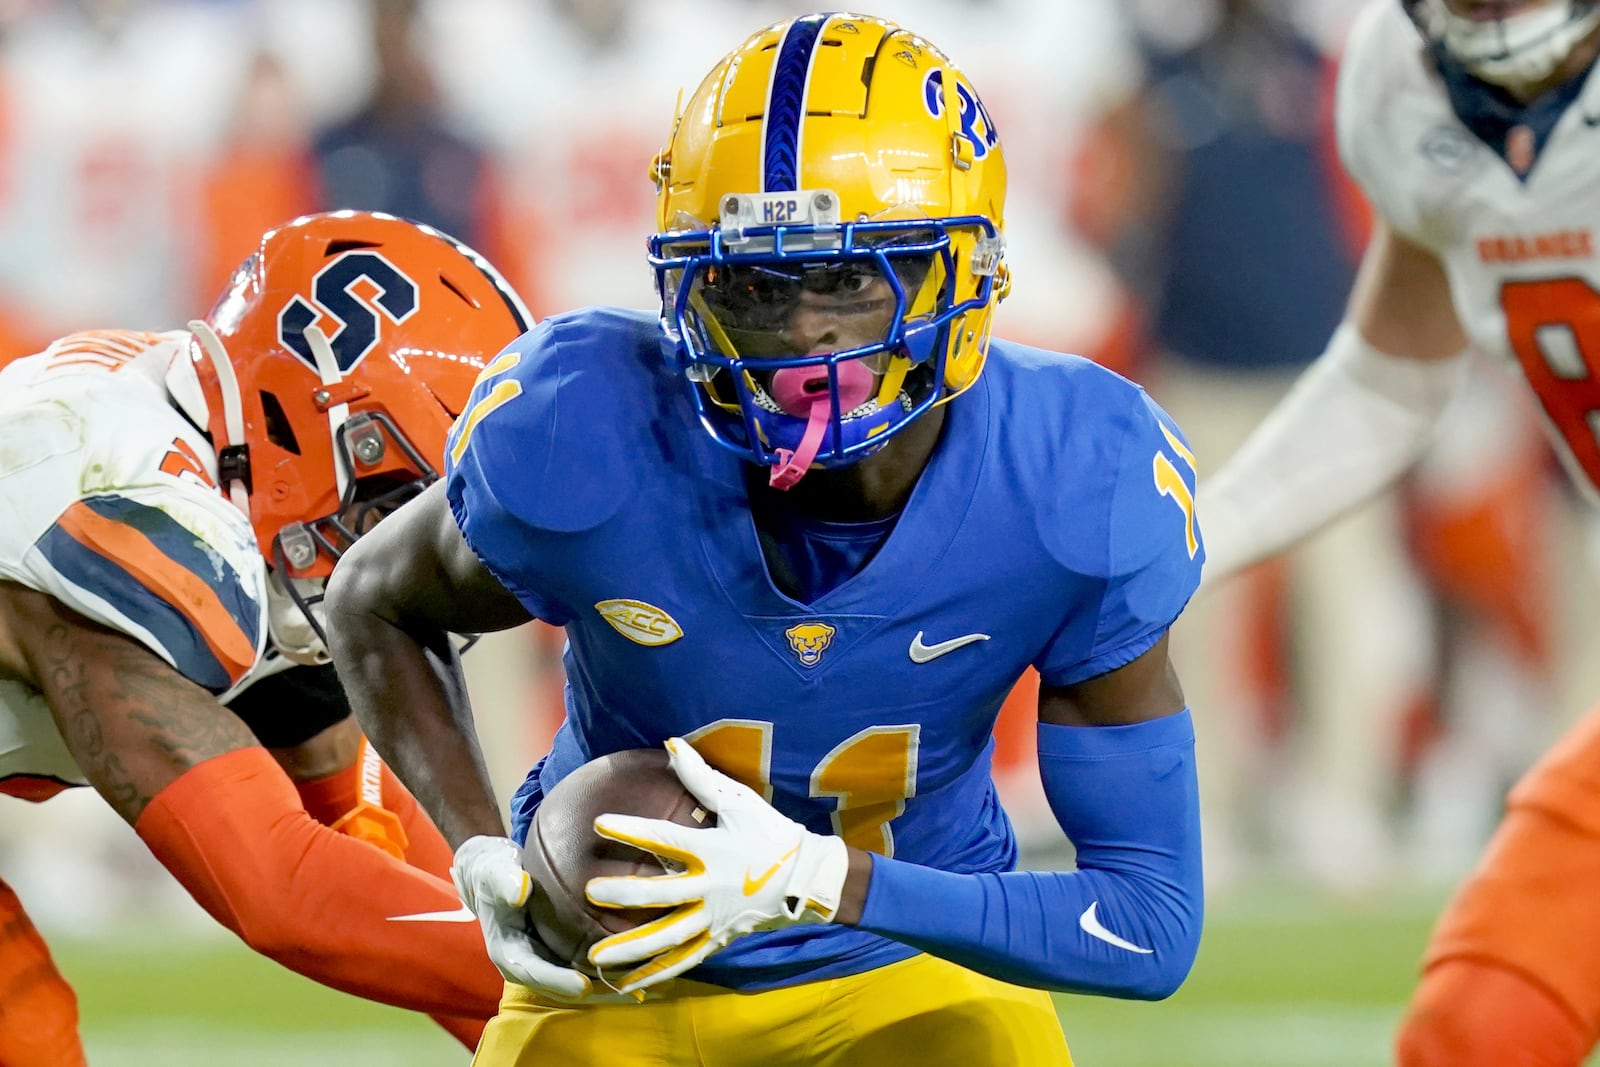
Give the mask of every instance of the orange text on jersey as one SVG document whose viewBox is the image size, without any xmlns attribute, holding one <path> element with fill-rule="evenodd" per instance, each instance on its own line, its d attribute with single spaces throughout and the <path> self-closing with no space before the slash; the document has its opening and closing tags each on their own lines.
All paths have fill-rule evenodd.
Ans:
<svg viewBox="0 0 1600 1067">
<path fill-rule="evenodd" d="M 1481 261 L 1485 263 L 1511 263 L 1542 259 L 1567 259 L 1592 257 L 1595 253 L 1590 229 L 1568 229 L 1533 235 L 1496 235 L 1480 238 L 1477 242 L 1477 250 Z"/>
</svg>

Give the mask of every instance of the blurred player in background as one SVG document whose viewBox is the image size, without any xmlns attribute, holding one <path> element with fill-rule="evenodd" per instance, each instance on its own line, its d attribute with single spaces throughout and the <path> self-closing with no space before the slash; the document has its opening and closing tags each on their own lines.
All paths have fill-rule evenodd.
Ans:
<svg viewBox="0 0 1600 1067">
<path fill-rule="evenodd" d="M 1280 859 L 1324 889 L 1343 894 L 1368 894 L 1399 872 L 1457 877 L 1497 820 L 1502 792 L 1535 758 L 1552 705 L 1546 682 L 1552 671 L 1548 540 L 1559 484 L 1530 399 L 1485 373 L 1442 422 L 1440 437 L 1402 485 L 1289 552 L 1197 597 L 1174 634 L 1174 657 L 1193 705 L 1219 710 L 1197 722 L 1210 885 L 1246 877 L 1261 859 Z M 1102 244 L 1144 307 L 1151 361 L 1136 374 L 1185 428 L 1206 477 L 1231 455 L 1317 354 L 1338 322 L 1371 221 L 1359 190 L 1339 166 L 1332 122 L 1336 63 L 1324 50 L 1345 39 L 1343 26 L 1313 39 L 1303 5 L 1275 0 L 1144 0 L 1128 5 L 1148 69 L 1142 86 L 1109 110 L 1083 153 L 1081 225 Z"/>
<path fill-rule="evenodd" d="M 656 158 L 659 313 L 593 307 L 548 319 L 486 369 L 452 437 L 447 477 L 354 547 L 330 583 L 331 647 L 359 718 L 457 847 L 454 875 L 511 984 L 477 1054 L 480 1064 L 532 1064 L 584 1057 L 640 1063 L 1067 1063 L 1068 1053 L 1046 988 L 1155 999 L 1176 990 L 1193 962 L 1201 927 L 1201 869 L 1192 725 L 1167 654 L 1167 630 L 1195 587 L 1202 555 L 1191 507 L 1192 458 L 1169 419 L 1136 386 L 1085 360 L 989 339 L 992 311 L 1010 283 L 1001 232 L 1006 168 L 998 134 L 968 80 L 928 42 L 877 18 L 814 14 L 767 27 L 724 57 L 685 104 L 666 149 Z M 568 722 L 513 799 L 513 837 L 520 842 L 541 799 L 564 775 L 601 753 L 666 742 L 681 780 L 720 818 L 717 828 L 680 835 L 663 823 L 606 816 L 602 833 L 681 863 L 691 876 L 589 883 L 593 898 L 617 906 L 675 905 L 664 918 L 599 944 L 589 958 L 644 1003 L 607 1003 L 581 972 L 546 961 L 527 930 L 528 877 L 501 825 L 460 686 L 432 664 L 449 656 L 448 633 L 503 628 L 534 616 L 567 628 Z M 1017 842 L 990 780 L 991 731 L 1005 695 L 1030 663 L 1040 670 L 1038 745 L 1045 790 L 1079 862 L 1074 872 L 1014 872 Z"/>
<path fill-rule="evenodd" d="M 1208 584 L 1282 549 L 1382 488 L 1416 461 L 1461 378 L 1467 345 L 1521 367 L 1576 480 L 1600 486 L 1600 267 L 1594 229 L 1600 213 L 1600 84 L 1590 73 L 1600 46 L 1600 5 L 1587 0 L 1384 0 L 1366 11 L 1352 33 L 1341 74 L 1336 118 L 1341 152 L 1379 216 L 1347 310 L 1326 351 L 1229 464 L 1207 481 L 1202 505 L 1208 532 Z M 1489 1064 L 1578 1065 L 1600 1037 L 1600 715 L 1591 712 L 1512 790 L 1506 815 L 1477 871 L 1461 889 L 1434 931 L 1422 981 L 1398 1036 L 1399 1059 L 1407 1067 Z"/>
<path fill-rule="evenodd" d="M 1130 4 L 1128 19 L 1145 75 L 1108 109 L 1082 153 L 1076 220 L 1104 249 L 1143 319 L 1136 373 L 1183 426 L 1206 474 L 1234 448 L 1317 352 L 1340 315 L 1357 254 L 1332 210 L 1336 166 L 1326 112 L 1331 113 L 1332 66 L 1278 0 Z M 1332 745 L 1334 728 L 1353 722 L 1347 714 L 1325 714 L 1323 704 L 1361 684 L 1369 695 L 1387 680 L 1366 655 L 1355 673 L 1340 659 L 1340 685 L 1300 686 L 1281 641 L 1289 611 L 1297 633 L 1332 613 L 1314 573 L 1318 556 L 1286 575 L 1281 566 L 1252 570 L 1248 578 L 1189 606 L 1174 636 L 1174 656 L 1194 705 L 1217 710 L 1196 723 L 1206 771 L 1201 780 L 1210 885 L 1235 876 L 1300 799 L 1298 791 L 1355 776 L 1324 774 L 1296 751 L 1308 733 L 1317 743 L 1303 746 L 1323 761 L 1354 748 L 1355 764 L 1369 777 L 1381 774 L 1369 744 Z M 1315 839 L 1333 838 L 1331 869 L 1348 882 L 1372 870 L 1343 854 L 1372 855 L 1368 835 L 1335 834 L 1324 818 Z M 1319 789 L 1313 811 L 1342 814 L 1368 798 Z M 1296 700 L 1304 701 L 1304 718 L 1292 715 Z M 1367 848 L 1347 851 L 1352 836 Z"/>
<path fill-rule="evenodd" d="M 339 554 L 376 521 L 436 478 L 447 430 L 484 362 L 529 325 L 523 305 L 486 261 L 442 233 L 390 216 L 347 212 L 304 217 L 266 234 L 206 318 L 166 334 L 112 330 L 73 333 L 0 371 L 0 793 L 41 801 L 72 785 L 93 785 L 207 911 L 258 951 L 334 988 L 429 1013 L 471 1047 L 500 989 L 475 924 L 456 922 L 448 845 L 360 735 L 326 656 L 319 624 L 321 589 Z M 14 893 L 0 883 L 0 1062 L 16 1067 L 83 1063 L 74 997 Z"/>
<path fill-rule="evenodd" d="M 420 0 L 375 0 L 371 12 L 371 32 L 375 71 L 370 93 L 355 112 L 317 131 L 311 146 L 319 206 L 326 209 L 357 208 L 381 211 L 427 222 L 470 243 L 499 264 L 520 244 L 505 233 L 495 163 L 485 149 L 462 134 L 441 104 L 422 45 L 426 40 L 420 18 Z"/>
</svg>

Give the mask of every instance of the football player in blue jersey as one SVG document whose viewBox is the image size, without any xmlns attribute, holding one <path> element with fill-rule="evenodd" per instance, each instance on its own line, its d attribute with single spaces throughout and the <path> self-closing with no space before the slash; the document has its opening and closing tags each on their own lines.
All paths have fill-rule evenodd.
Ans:
<svg viewBox="0 0 1600 1067">
<path fill-rule="evenodd" d="M 660 315 L 593 307 L 548 319 L 486 367 L 450 441 L 447 478 L 358 542 L 337 568 L 329 593 L 332 652 L 361 722 L 457 847 L 454 876 L 509 984 L 475 1062 L 1042 1064 L 1071 1062 L 1048 989 L 1156 999 L 1176 990 L 1195 959 L 1203 910 L 1192 724 L 1167 654 L 1167 631 L 1197 585 L 1203 554 L 1192 505 L 1194 462 L 1172 421 L 1135 385 L 1087 361 L 990 339 L 991 315 L 1009 283 L 1001 229 L 1006 170 L 997 131 L 967 78 L 927 41 L 877 18 L 818 13 L 756 32 L 713 69 L 687 103 L 655 165 L 659 228 L 649 247 L 661 294 Z M 530 933 L 519 844 L 542 797 L 571 770 L 606 752 L 662 744 L 684 784 L 719 818 L 714 829 L 603 815 L 598 832 L 664 857 L 678 875 L 591 881 L 588 895 L 603 906 L 668 908 L 661 918 L 598 943 L 589 956 L 612 990 L 546 957 Z M 508 627 L 533 617 L 566 627 L 567 722 L 514 796 L 509 840 L 488 784 L 446 634 Z M 1016 872 L 1017 844 L 990 777 L 991 733 L 1002 700 L 1029 664 L 1042 673 L 1038 739 L 1044 789 L 1079 858 L 1072 872 Z"/>
</svg>

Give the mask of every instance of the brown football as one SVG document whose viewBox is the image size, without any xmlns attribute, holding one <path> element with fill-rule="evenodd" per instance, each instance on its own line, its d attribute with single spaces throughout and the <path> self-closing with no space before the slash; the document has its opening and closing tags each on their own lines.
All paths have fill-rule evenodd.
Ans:
<svg viewBox="0 0 1600 1067">
<path fill-rule="evenodd" d="M 668 820 L 690 827 L 715 826 L 715 816 L 704 809 L 668 767 L 668 754 L 661 748 L 624 750 L 600 757 L 575 770 L 556 785 L 538 806 L 523 849 L 523 866 L 538 884 L 528 905 L 536 935 L 559 959 L 593 976 L 586 954 L 593 943 L 612 934 L 628 930 L 661 914 L 659 909 L 612 909 L 592 906 L 585 897 L 584 885 L 595 876 L 658 875 L 666 872 L 653 855 L 601 837 L 593 830 L 594 817 L 610 812 Z"/>
</svg>

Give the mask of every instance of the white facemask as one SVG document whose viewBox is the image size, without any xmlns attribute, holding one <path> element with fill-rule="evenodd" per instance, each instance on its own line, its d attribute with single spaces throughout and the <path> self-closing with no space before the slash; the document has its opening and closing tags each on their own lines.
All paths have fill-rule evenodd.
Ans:
<svg viewBox="0 0 1600 1067">
<path fill-rule="evenodd" d="M 1526 89 L 1548 78 L 1566 58 L 1574 46 L 1600 23 L 1600 4 L 1580 13 L 1574 11 L 1573 0 L 1559 0 L 1537 8 L 1499 19 L 1473 20 L 1451 12 L 1446 0 L 1424 0 L 1420 10 L 1426 31 L 1442 42 L 1452 57 L 1477 78 L 1514 90 Z"/>
</svg>

